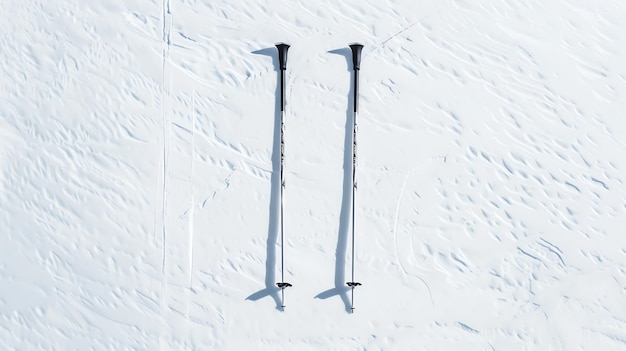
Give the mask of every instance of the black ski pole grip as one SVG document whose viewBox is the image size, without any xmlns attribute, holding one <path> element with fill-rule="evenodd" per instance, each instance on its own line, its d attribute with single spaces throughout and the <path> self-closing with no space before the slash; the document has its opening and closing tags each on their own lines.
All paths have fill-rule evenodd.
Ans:
<svg viewBox="0 0 626 351">
<path fill-rule="evenodd" d="M 276 43 L 277 50 L 278 48 L 279 56 L 278 54 L 280 70 L 286 70 L 287 60 L 287 53 L 290 46 L 290 45 L 283 43 L 278 43 L 277 45 Z"/>
<path fill-rule="evenodd" d="M 361 53 L 363 46 L 362 44 L 354 43 L 349 45 L 352 51 L 353 64 L 354 74 L 354 112 L 356 113 L 358 110 L 359 84 L 359 77 L 358 77 L 360 69 Z"/>
<path fill-rule="evenodd" d="M 349 45 L 352 51 L 353 64 L 353 68 L 356 72 L 356 70 L 360 70 L 361 52 L 362 52 L 363 46 L 362 44 L 355 43 Z"/>
<path fill-rule="evenodd" d="M 278 54 L 280 70 L 280 81 L 281 87 L 280 91 L 281 97 L 281 113 L 285 108 L 285 73 L 287 61 L 287 55 L 288 49 L 290 45 L 283 43 L 277 43 L 276 46 L 278 50 Z"/>
</svg>

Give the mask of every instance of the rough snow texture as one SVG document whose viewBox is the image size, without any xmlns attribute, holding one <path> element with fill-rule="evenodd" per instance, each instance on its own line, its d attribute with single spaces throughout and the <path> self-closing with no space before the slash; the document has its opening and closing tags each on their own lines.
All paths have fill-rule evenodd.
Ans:
<svg viewBox="0 0 626 351">
<path fill-rule="evenodd" d="M 375 1 L 127 1 L 73 2 L 6 0 L 3 4 L 0 44 L 0 228 L 0 349 L 277 350 L 385 349 L 400 350 L 626 350 L 626 64 L 626 7 L 622 1 Z M 356 266 L 355 314 L 349 314 L 350 247 L 351 71 L 349 42 L 363 42 L 359 127 Z M 277 55 L 275 42 L 290 42 L 287 76 L 286 149 L 285 280 L 295 285 L 286 291 L 286 311 L 282 312 L 276 283 L 280 278 L 279 216 L 279 128 Z"/>
</svg>

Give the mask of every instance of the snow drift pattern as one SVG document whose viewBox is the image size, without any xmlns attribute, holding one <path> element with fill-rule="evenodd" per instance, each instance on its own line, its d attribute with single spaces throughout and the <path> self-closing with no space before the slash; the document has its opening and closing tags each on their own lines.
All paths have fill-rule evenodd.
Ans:
<svg viewBox="0 0 626 351">
<path fill-rule="evenodd" d="M 624 5 L 616 0 L 588 3 L 581 1 L 395 1 L 237 2 L 165 0 L 161 2 L 103 2 L 79 5 L 60 1 L 10 1 L 6 3 L 0 65 L 4 82 L 0 91 L 0 229 L 0 349 L 272 349 L 449 349 L 453 350 L 572 349 L 617 350 L 626 348 L 626 247 L 621 230 L 626 223 L 625 163 L 626 59 Z M 359 271 L 358 313 L 347 314 L 351 177 L 351 51 L 345 45 L 355 39 L 363 43 L 359 117 L 358 249 L 354 258 Z M 285 280 L 291 282 L 288 311 L 277 312 L 277 243 L 280 177 L 278 66 L 275 41 L 291 43 L 286 81 L 288 144 L 285 198 L 286 260 Z M 268 297 L 254 294 L 271 286 Z"/>
</svg>

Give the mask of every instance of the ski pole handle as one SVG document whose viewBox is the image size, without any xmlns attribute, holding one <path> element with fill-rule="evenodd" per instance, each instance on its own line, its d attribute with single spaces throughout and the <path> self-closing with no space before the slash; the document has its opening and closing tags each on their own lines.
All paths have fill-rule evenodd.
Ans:
<svg viewBox="0 0 626 351">
<path fill-rule="evenodd" d="M 359 73 L 360 69 L 361 53 L 363 48 L 362 44 L 355 43 L 349 45 L 352 51 L 353 66 L 354 74 L 354 112 L 356 113 L 358 110 L 359 82 Z"/>
<path fill-rule="evenodd" d="M 285 78 L 284 76 L 286 68 L 287 60 L 287 55 L 288 49 L 290 45 L 283 43 L 277 43 L 276 46 L 279 52 L 278 59 L 279 57 L 279 62 L 281 85 L 281 112 L 284 111 L 285 103 Z"/>
<path fill-rule="evenodd" d="M 290 46 L 290 45 L 283 43 L 277 43 L 276 46 L 279 52 L 279 62 L 280 70 L 284 71 L 285 69 L 286 71 L 287 57 L 287 53 Z"/>
<path fill-rule="evenodd" d="M 361 44 L 355 43 L 349 45 L 352 51 L 353 64 L 353 68 L 355 71 L 360 69 L 361 53 L 364 46 Z"/>
</svg>

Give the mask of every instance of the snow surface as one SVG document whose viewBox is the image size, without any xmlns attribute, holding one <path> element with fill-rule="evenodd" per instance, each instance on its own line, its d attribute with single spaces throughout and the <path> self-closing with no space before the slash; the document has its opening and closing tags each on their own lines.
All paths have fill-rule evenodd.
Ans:
<svg viewBox="0 0 626 351">
<path fill-rule="evenodd" d="M 626 350 L 626 134 L 626 5 L 620 0 L 350 1 L 106 1 L 91 2 L 12 0 L 2 2 L 0 113 L 0 256 L 0 349 L 7 350 L 158 350 Z M 363 42 L 359 127 L 356 264 L 355 314 L 349 311 L 351 176 L 350 172 L 351 76 L 349 42 Z M 282 312 L 276 282 L 280 277 L 279 216 L 279 121 L 276 41 L 291 43 L 287 68 L 286 147 L 285 280 L 295 285 L 286 291 L 286 310 Z"/>
</svg>

